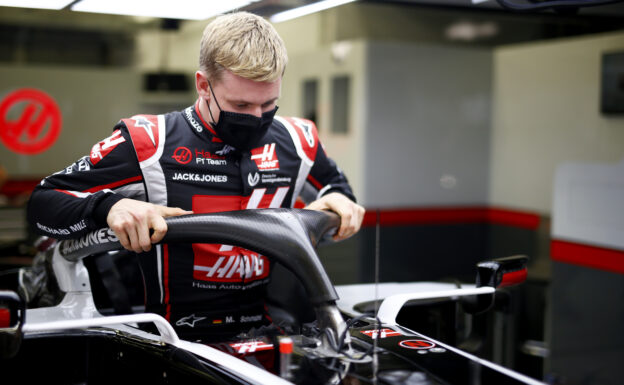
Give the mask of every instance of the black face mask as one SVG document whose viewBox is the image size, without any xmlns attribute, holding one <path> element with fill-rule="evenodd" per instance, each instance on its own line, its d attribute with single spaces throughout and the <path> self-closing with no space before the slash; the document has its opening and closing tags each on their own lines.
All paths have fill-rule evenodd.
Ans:
<svg viewBox="0 0 624 385">
<path fill-rule="evenodd" d="M 278 107 L 276 106 L 273 110 L 265 112 L 259 117 L 249 114 L 236 113 L 222 110 L 209 82 L 211 92 L 220 111 L 219 123 L 215 123 L 209 106 L 206 101 L 212 121 L 211 124 L 214 128 L 218 137 L 227 144 L 239 150 L 248 151 L 255 147 L 266 133 L 273 120 Z"/>
</svg>

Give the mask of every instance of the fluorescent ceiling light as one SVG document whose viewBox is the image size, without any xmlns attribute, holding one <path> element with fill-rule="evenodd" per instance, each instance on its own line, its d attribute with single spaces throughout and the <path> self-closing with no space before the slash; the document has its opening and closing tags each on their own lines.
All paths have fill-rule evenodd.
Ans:
<svg viewBox="0 0 624 385">
<path fill-rule="evenodd" d="M 29 8 L 50 9 L 54 9 L 58 10 L 62 9 L 74 1 L 72 0 L 0 0 L 0 6 L 16 7 Z"/>
<path fill-rule="evenodd" d="M 270 21 L 276 23 L 292 19 L 309 14 L 321 11 L 330 8 L 345 4 L 357 0 L 323 0 L 325 1 L 320 1 L 307 5 L 286 11 L 273 15 L 270 19 Z"/>
<path fill-rule="evenodd" d="M 155 17 L 175 19 L 179 19 L 202 20 L 243 7 L 257 0 L 227 0 L 229 1 L 207 0 L 200 1 L 194 0 L 83 0 L 74 4 L 71 9 L 75 11 L 112 14 Z"/>
</svg>

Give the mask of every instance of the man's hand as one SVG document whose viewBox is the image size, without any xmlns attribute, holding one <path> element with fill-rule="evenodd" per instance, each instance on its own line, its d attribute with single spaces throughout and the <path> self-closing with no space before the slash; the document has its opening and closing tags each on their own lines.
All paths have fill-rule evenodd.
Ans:
<svg viewBox="0 0 624 385">
<path fill-rule="evenodd" d="M 136 200 L 124 198 L 113 205 L 110 210 L 107 217 L 107 223 L 119 239 L 122 246 L 127 249 L 138 253 L 151 250 L 151 244 L 159 242 L 167 232 L 167 226 L 164 218 L 174 216 L 184 215 L 193 213 L 192 211 L 188 211 L 178 208 L 167 207 Z M 150 229 L 154 230 L 152 236 L 149 235 Z"/>
<path fill-rule="evenodd" d="M 341 224 L 337 233 L 334 237 L 334 240 L 343 240 L 353 235 L 359 230 L 364 217 L 365 209 L 342 194 L 338 193 L 330 193 L 311 203 L 304 209 L 317 210 L 328 210 L 337 213 L 341 219 Z"/>
</svg>

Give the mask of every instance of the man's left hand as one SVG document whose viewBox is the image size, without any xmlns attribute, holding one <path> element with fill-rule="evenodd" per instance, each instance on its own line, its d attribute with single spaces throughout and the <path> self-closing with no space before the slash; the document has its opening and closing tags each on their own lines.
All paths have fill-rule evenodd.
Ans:
<svg viewBox="0 0 624 385">
<path fill-rule="evenodd" d="M 339 193 L 330 193 L 311 203 L 304 209 L 317 210 L 328 210 L 337 213 L 341 219 L 341 224 L 339 229 L 333 239 L 337 241 L 346 239 L 359 231 L 364 216 L 365 210 L 363 207 L 352 201 L 344 195 Z"/>
</svg>

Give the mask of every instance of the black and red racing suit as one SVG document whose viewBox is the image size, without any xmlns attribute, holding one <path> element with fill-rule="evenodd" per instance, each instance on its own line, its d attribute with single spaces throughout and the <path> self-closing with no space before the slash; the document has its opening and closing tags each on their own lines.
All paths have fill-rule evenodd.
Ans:
<svg viewBox="0 0 624 385">
<path fill-rule="evenodd" d="M 92 230 L 107 226 L 106 217 L 112 205 L 122 198 L 131 198 L 202 213 L 243 209 L 292 207 L 304 189 L 314 188 L 318 197 L 331 192 L 339 192 L 355 200 L 346 178 L 325 153 L 319 141 L 315 125 L 310 121 L 297 118 L 276 117 L 267 133 L 255 149 L 242 153 L 223 143 L 204 120 L 196 105 L 181 111 L 156 116 L 140 115 L 120 121 L 115 127 L 112 135 L 93 146 L 90 153 L 65 169 L 44 179 L 32 194 L 28 209 L 28 220 L 38 233 L 59 239 L 76 238 Z M 197 335 L 197 331 L 214 332 L 244 330 L 264 322 L 264 295 L 270 272 L 270 264 L 266 257 L 250 251 L 228 245 L 202 244 L 172 244 L 153 247 L 151 251 L 138 254 L 146 288 L 146 310 L 163 315 L 182 335 Z"/>
</svg>

